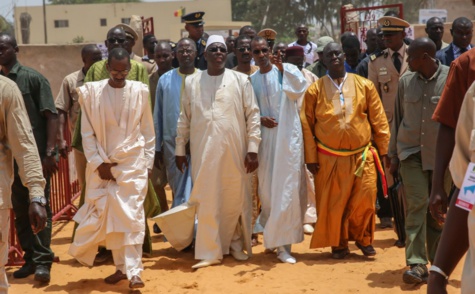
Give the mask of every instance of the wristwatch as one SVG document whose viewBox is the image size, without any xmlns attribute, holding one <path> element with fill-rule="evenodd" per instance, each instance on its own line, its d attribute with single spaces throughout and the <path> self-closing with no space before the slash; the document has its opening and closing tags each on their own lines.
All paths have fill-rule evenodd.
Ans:
<svg viewBox="0 0 475 294">
<path fill-rule="evenodd" d="M 38 196 L 36 197 L 31 198 L 30 203 L 37 203 L 44 207 L 47 203 L 46 198 L 41 196 L 41 197 Z"/>
<path fill-rule="evenodd" d="M 48 157 L 55 156 L 57 153 L 55 148 L 50 148 L 52 149 L 46 150 L 46 156 Z"/>
</svg>

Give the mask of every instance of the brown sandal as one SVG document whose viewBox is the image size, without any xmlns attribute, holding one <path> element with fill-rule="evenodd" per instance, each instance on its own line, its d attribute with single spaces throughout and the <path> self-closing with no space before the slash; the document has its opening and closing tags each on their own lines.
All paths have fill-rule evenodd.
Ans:
<svg viewBox="0 0 475 294">
<path fill-rule="evenodd" d="M 110 284 L 116 284 L 122 280 L 127 279 L 127 275 L 122 273 L 120 270 L 117 270 L 115 273 L 109 276 L 104 279 L 105 283 Z"/>
<path fill-rule="evenodd" d="M 146 285 L 144 283 L 139 276 L 136 275 L 132 277 L 129 284 L 129 288 L 132 289 L 142 288 Z"/>
</svg>

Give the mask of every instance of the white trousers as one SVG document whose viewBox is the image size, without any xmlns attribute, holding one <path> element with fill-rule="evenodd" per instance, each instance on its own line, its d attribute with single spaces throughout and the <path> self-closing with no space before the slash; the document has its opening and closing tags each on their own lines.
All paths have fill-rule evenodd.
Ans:
<svg viewBox="0 0 475 294">
<path fill-rule="evenodd" d="M 10 209 L 0 209 L 0 268 L 0 294 L 4 294 L 8 293 L 9 286 L 5 270 L 5 266 L 8 261 L 8 240 L 10 225 Z"/>
<path fill-rule="evenodd" d="M 121 272 L 126 274 L 129 281 L 133 276 L 140 276 L 143 270 L 142 259 L 142 244 L 137 244 L 135 245 L 125 245 L 117 249 L 111 249 L 112 253 L 115 266 L 116 266 L 116 270 L 120 270 Z"/>
</svg>

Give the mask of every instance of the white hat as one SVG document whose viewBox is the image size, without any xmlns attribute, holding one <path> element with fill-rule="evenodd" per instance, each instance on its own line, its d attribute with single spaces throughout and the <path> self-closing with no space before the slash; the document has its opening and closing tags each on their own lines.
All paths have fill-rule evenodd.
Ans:
<svg viewBox="0 0 475 294">
<path fill-rule="evenodd" d="M 212 44 L 217 43 L 222 43 L 227 50 L 227 47 L 223 36 L 219 35 L 210 35 L 207 41 L 206 48 L 205 46 L 205 51 L 206 51 L 208 47 Z"/>
</svg>

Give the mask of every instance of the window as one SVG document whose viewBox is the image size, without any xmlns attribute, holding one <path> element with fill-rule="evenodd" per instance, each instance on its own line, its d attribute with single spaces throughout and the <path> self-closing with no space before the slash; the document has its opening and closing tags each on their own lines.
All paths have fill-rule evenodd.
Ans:
<svg viewBox="0 0 475 294">
<path fill-rule="evenodd" d="M 130 24 L 130 20 L 132 19 L 129 18 L 121 18 L 121 23 L 129 25 Z"/>
<path fill-rule="evenodd" d="M 69 21 L 67 20 L 54 20 L 54 24 L 55 28 L 62 28 L 69 27 Z"/>
<path fill-rule="evenodd" d="M 105 27 L 103 26 L 107 26 L 107 19 L 103 18 L 101 18 L 100 21 L 100 26 Z"/>
</svg>

